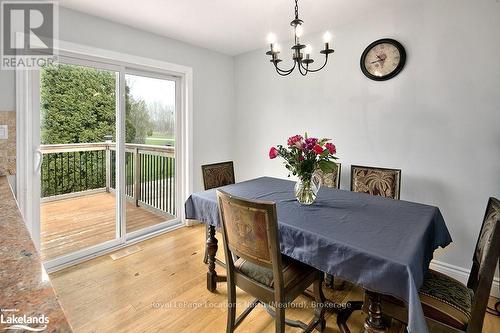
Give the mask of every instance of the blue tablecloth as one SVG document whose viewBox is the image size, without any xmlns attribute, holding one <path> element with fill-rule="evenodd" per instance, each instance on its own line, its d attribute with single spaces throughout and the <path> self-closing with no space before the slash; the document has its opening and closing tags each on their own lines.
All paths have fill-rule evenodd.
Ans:
<svg viewBox="0 0 500 333">
<path fill-rule="evenodd" d="M 408 330 L 412 333 L 424 333 L 428 332 L 418 294 L 435 248 L 447 246 L 452 240 L 439 209 L 432 206 L 359 193 L 322 187 L 314 204 L 309 206 L 302 205 L 297 202 L 293 193 L 294 181 L 263 177 L 223 187 L 224 191 L 240 197 L 276 202 L 280 236 L 281 252 L 286 255 L 323 271 L 355 283 L 369 290 L 397 297 L 407 302 L 409 311 Z M 220 225 L 215 189 L 192 194 L 185 203 L 186 218 L 195 219 L 216 226 Z"/>
</svg>

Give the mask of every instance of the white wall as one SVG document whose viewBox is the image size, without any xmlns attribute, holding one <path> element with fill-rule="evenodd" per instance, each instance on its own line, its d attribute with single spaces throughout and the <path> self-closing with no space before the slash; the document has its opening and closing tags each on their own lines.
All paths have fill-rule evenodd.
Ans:
<svg viewBox="0 0 500 333">
<path fill-rule="evenodd" d="M 500 40 L 500 5 L 499 1 L 428 0 L 387 8 L 339 27 L 331 27 L 336 36 L 333 44 L 336 51 L 331 62 L 323 71 L 303 78 L 296 74 L 283 78 L 276 74 L 263 50 L 237 56 L 235 60 L 236 112 L 234 129 L 236 169 L 240 180 L 263 175 L 286 177 L 287 173 L 280 161 L 267 159 L 269 146 L 285 142 L 288 136 L 306 131 L 312 135 L 333 138 L 343 165 L 341 187 L 349 190 L 350 164 L 358 164 L 402 168 L 402 199 L 436 205 L 441 209 L 454 241 L 441 255 L 439 259 L 453 265 L 469 268 L 488 196 L 500 197 Z M 405 44 L 408 56 L 406 67 L 396 78 L 385 82 L 375 82 L 364 77 L 359 68 L 360 55 L 369 43 L 383 37 L 392 37 Z M 317 51 L 322 46 L 320 34 L 307 36 Z M 283 42 L 282 58 L 291 56 Z M 291 64 L 287 58 L 284 66 Z"/>
<path fill-rule="evenodd" d="M 194 190 L 202 190 L 202 185 L 200 165 L 211 162 L 231 159 L 232 147 L 229 130 L 233 122 L 232 117 L 234 103 L 233 88 L 233 58 L 226 55 L 156 35 L 61 7 L 60 14 L 59 36 L 61 40 L 87 45 L 95 47 L 169 62 L 193 67 L 194 98 L 193 105 L 194 109 L 193 120 L 194 152 Z M 14 71 L 0 71 L 0 110 L 15 110 Z"/>
</svg>

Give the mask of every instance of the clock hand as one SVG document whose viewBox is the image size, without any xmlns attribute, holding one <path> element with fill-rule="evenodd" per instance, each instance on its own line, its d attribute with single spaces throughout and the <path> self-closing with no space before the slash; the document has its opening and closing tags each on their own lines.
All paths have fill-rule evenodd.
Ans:
<svg viewBox="0 0 500 333">
<path fill-rule="evenodd" d="M 384 59 L 380 59 L 375 61 L 370 62 L 370 64 L 377 63 L 378 62 L 382 62 L 386 60 Z"/>
</svg>

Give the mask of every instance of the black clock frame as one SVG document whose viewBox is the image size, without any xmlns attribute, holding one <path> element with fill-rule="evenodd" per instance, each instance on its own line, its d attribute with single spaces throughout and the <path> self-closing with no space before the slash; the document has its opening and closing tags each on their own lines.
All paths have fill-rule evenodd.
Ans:
<svg viewBox="0 0 500 333">
<path fill-rule="evenodd" d="M 394 77 L 401 72 L 405 65 L 406 59 L 406 52 L 402 44 L 397 41 L 393 39 L 388 38 L 384 38 L 375 41 L 368 45 L 362 54 L 360 60 L 360 66 L 362 71 L 364 75 L 370 79 L 377 81 L 383 81 L 388 80 Z M 365 59 L 368 53 L 371 49 L 377 45 L 382 43 L 386 43 L 394 45 L 398 50 L 400 54 L 400 61 L 397 67 L 390 73 L 384 76 L 377 76 L 373 75 L 366 69 L 365 64 Z"/>
</svg>

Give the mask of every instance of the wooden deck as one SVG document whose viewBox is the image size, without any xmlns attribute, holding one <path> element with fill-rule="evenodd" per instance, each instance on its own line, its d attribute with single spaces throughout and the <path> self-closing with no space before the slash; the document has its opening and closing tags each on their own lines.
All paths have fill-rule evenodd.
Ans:
<svg viewBox="0 0 500 333">
<path fill-rule="evenodd" d="M 90 195 L 42 203 L 41 208 L 41 237 L 42 259 L 47 260 L 111 240 L 115 239 L 115 221 L 116 213 L 115 194 L 105 192 Z M 131 232 L 166 221 L 173 218 L 168 216 L 154 213 L 141 207 L 136 207 L 133 203 L 127 202 L 126 208 L 127 232 Z"/>
</svg>

